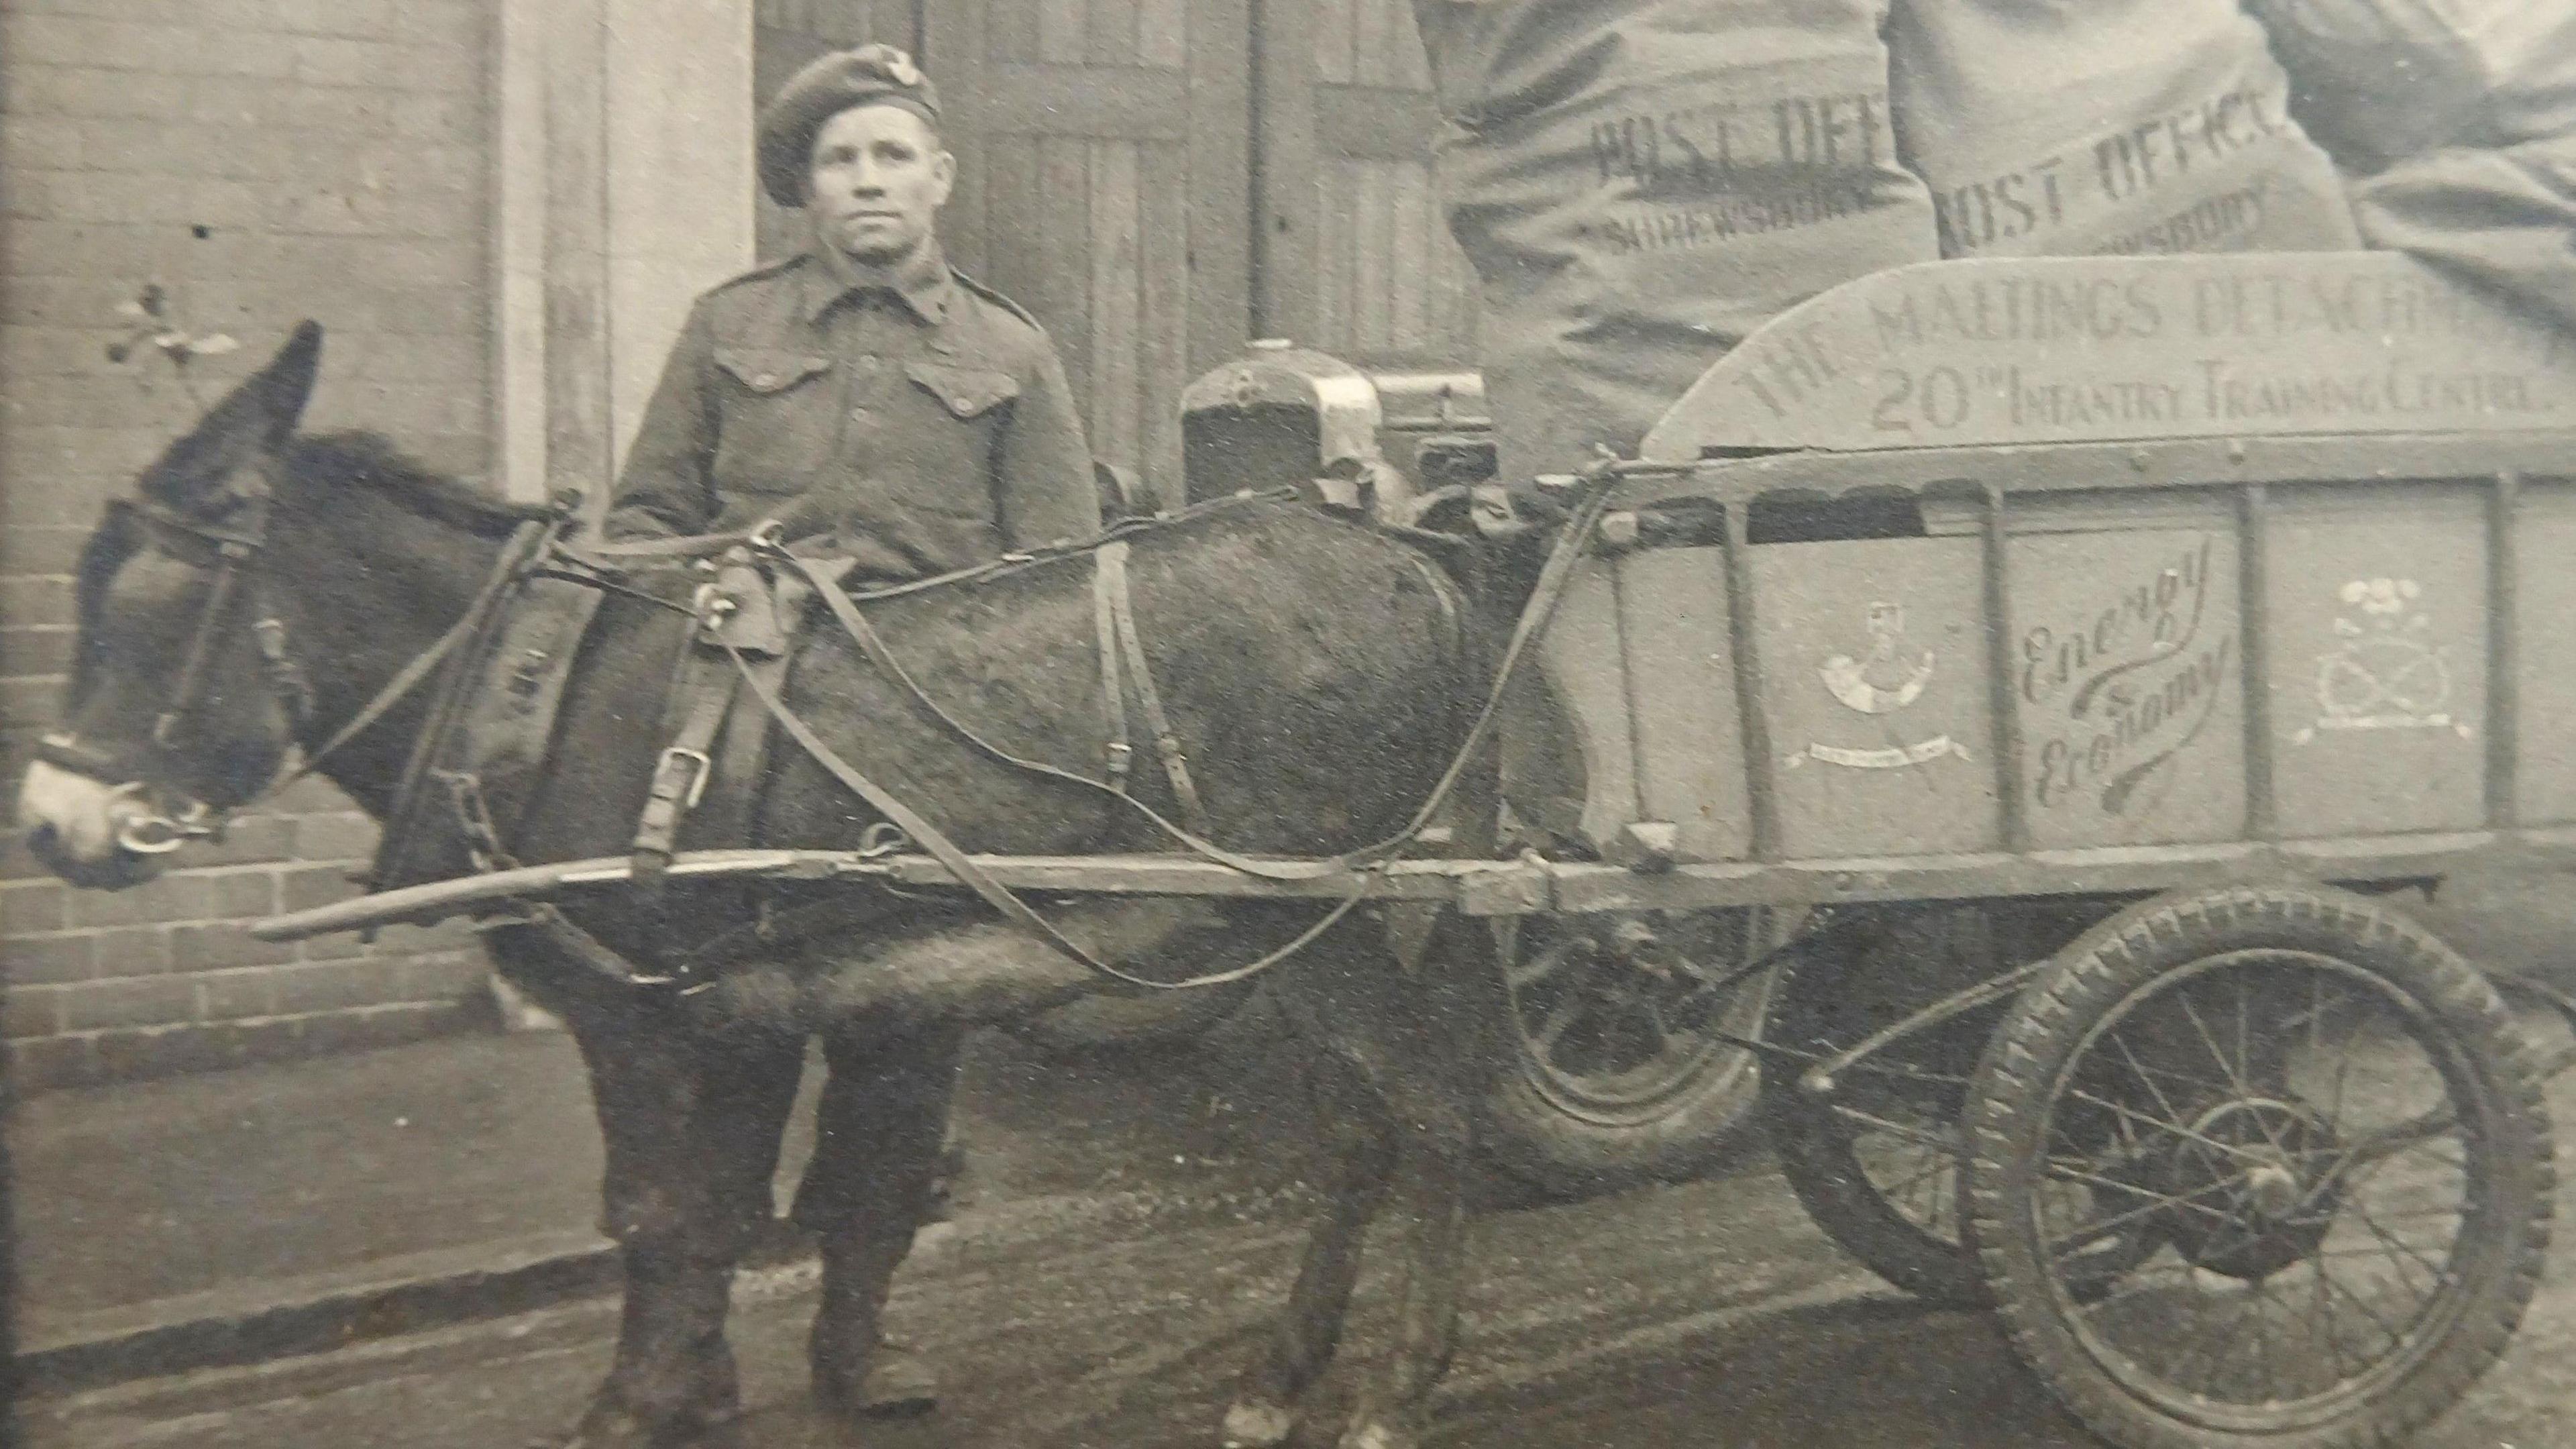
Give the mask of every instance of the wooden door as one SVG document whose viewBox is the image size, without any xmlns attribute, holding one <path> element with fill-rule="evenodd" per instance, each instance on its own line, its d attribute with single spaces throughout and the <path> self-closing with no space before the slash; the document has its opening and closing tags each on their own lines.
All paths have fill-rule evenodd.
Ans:
<svg viewBox="0 0 2576 1449">
<path fill-rule="evenodd" d="M 1238 352 L 1250 334 L 1248 217 L 1250 129 L 1248 0 L 926 0 L 925 64 L 938 80 L 962 172 L 944 229 L 956 263 L 1032 310 L 1052 333 L 1084 412 L 1094 455 L 1138 470 L 1164 499 L 1181 497 L 1176 402 L 1188 378 Z"/>
<path fill-rule="evenodd" d="M 912 0 L 754 0 L 754 95 L 764 105 L 798 69 L 827 52 L 874 42 L 888 43 L 912 52 L 920 45 Z M 773 203 L 755 184 L 758 257 L 765 263 L 804 248 L 809 238 L 801 212 Z"/>
<path fill-rule="evenodd" d="M 1408 0 L 1261 0 L 1260 25 L 1261 286 L 1258 317 L 1266 329 L 1358 362 L 1473 365 L 1476 306 L 1473 273 L 1447 230 L 1432 181 L 1431 160 L 1440 127 L 1422 44 Z"/>
</svg>

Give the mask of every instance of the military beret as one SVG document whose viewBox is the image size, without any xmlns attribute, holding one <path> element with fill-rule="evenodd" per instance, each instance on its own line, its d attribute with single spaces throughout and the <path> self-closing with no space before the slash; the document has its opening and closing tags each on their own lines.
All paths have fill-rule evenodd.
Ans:
<svg viewBox="0 0 2576 1449">
<path fill-rule="evenodd" d="M 889 45 L 873 44 L 822 56 L 795 74 L 775 95 L 758 118 L 756 152 L 762 186 L 781 206 L 802 206 L 814 136 L 830 118 L 860 105 L 883 104 L 905 109 L 935 124 L 939 115 L 935 87 L 905 52 Z"/>
</svg>

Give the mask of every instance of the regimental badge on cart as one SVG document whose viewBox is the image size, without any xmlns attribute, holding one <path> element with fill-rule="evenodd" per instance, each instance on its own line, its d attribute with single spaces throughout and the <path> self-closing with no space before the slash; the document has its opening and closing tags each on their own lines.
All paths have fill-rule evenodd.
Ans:
<svg viewBox="0 0 2576 1449">
<path fill-rule="evenodd" d="M 1933 650 L 1916 648 L 1905 636 L 1905 611 L 1900 603 L 1873 601 L 1865 609 L 1865 627 L 1871 644 L 1862 658 L 1839 652 L 1821 662 L 1817 673 L 1828 692 L 1846 708 L 1868 716 L 1892 716 L 1917 702 L 1930 685 L 1938 664 Z M 1886 769 L 1916 766 L 1948 756 L 1968 759 L 1966 749 L 1944 734 L 1917 742 L 1893 744 L 1882 748 L 1852 748 L 1812 742 L 1784 762 L 1793 768 L 1811 760 L 1852 768 Z"/>
<path fill-rule="evenodd" d="M 2430 642 L 2432 619 L 2419 604 L 2423 587 L 2412 578 L 2379 577 L 2347 581 L 2338 592 L 2346 611 L 2333 621 L 2337 644 L 2319 656 L 2316 681 L 2317 719 L 2293 734 L 2293 743 L 2306 744 L 2323 732 L 2367 730 L 2451 730 L 2466 739 L 2474 732 L 2451 713 L 2453 681 L 2440 645 Z"/>
</svg>

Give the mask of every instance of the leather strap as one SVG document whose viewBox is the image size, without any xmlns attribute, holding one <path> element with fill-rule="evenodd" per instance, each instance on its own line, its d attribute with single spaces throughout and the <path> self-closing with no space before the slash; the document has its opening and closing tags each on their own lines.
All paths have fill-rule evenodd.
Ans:
<svg viewBox="0 0 2576 1449">
<path fill-rule="evenodd" d="M 1160 698 L 1138 628 L 1124 565 L 1125 544 L 1112 545 L 1119 556 L 1114 571 L 1114 588 L 1109 587 L 1110 609 L 1120 651 L 1125 654 L 1145 719 L 1186 827 L 1203 838 L 1211 832 L 1209 820 L 1188 768 L 1186 757 Z M 1103 573 L 1112 574 L 1111 566 L 1104 550 Z M 1122 718 L 1120 740 L 1125 739 Z"/>
<path fill-rule="evenodd" d="M 1122 540 L 1102 547 L 1095 557 L 1094 616 L 1102 677 L 1106 750 L 1106 784 L 1121 795 L 1126 792 L 1133 753 L 1126 710 L 1118 619 L 1127 597 L 1126 562 L 1128 547 Z"/>
<path fill-rule="evenodd" d="M 692 626 L 675 671 L 674 696 L 684 715 L 658 760 L 633 843 L 634 884 L 649 893 L 658 889 L 668 873 L 682 823 L 704 794 L 714 770 L 712 751 L 732 701 L 734 674 L 700 642 L 700 628 Z"/>
<path fill-rule="evenodd" d="M 570 524 L 566 516 L 559 514 L 519 525 L 467 611 L 431 648 L 416 658 L 340 731 L 306 756 L 297 769 L 271 785 L 260 798 L 265 799 L 318 768 L 328 756 L 382 718 L 403 697 L 446 665 L 446 672 L 405 765 L 367 878 L 370 889 L 381 888 L 398 877 L 417 842 L 427 811 L 448 801 L 444 791 L 432 796 L 433 774 L 467 715 L 476 684 L 505 628 L 507 616 L 533 569 L 541 566 Z"/>
<path fill-rule="evenodd" d="M 480 928 L 489 936 L 528 931 L 576 964 L 616 984 L 636 988 L 677 988 L 685 995 L 706 985 L 703 966 L 695 955 L 674 955 L 668 972 L 639 971 L 633 961 L 570 920 L 552 903 L 535 903 L 521 919 L 493 923 Z"/>
</svg>

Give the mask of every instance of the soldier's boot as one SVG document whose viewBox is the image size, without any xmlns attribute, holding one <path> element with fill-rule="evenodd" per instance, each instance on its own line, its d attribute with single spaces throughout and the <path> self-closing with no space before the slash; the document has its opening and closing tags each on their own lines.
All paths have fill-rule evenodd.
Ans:
<svg viewBox="0 0 2576 1449">
<path fill-rule="evenodd" d="M 893 1273 L 908 1249 L 910 1233 L 908 1229 L 880 1235 L 850 1230 L 827 1237 L 822 1246 L 822 1291 L 808 1346 L 817 1400 L 839 1414 L 855 1419 L 924 1415 L 937 1407 L 940 1386 L 928 1362 L 909 1346 L 885 1338 L 880 1327 Z"/>
<path fill-rule="evenodd" d="M 740 1396 L 736 1366 L 723 1332 L 732 1274 L 730 1263 L 697 1261 L 629 1248 L 625 1255 L 626 1282 L 616 1354 L 611 1372 L 570 1434 L 550 1442 L 549 1449 L 683 1449 L 706 1442 L 707 1437 L 740 1416 Z"/>
</svg>

